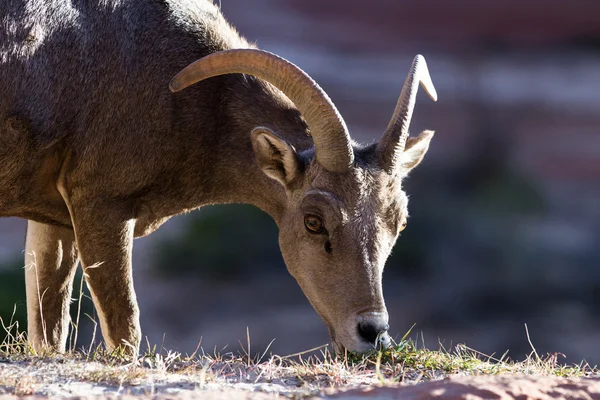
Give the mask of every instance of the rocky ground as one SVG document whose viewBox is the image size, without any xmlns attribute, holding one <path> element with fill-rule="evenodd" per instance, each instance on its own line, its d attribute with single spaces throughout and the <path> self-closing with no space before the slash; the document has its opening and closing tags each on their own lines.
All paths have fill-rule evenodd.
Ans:
<svg viewBox="0 0 600 400">
<path fill-rule="evenodd" d="M 394 399 L 467 399 L 471 400 L 484 399 L 600 399 L 600 379 L 572 379 L 552 377 L 518 376 L 464 376 L 460 377 L 452 377 L 416 385 L 397 385 L 342 390 L 330 398 L 343 399 L 376 398 L 381 400 Z"/>
</svg>

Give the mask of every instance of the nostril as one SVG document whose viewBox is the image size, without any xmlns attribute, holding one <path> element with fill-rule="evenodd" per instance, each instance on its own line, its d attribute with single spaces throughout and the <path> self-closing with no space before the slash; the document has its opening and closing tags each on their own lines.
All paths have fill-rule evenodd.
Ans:
<svg viewBox="0 0 600 400">
<path fill-rule="evenodd" d="M 365 323 L 359 323 L 358 326 L 358 332 L 361 338 L 367 342 L 370 343 L 375 343 L 375 341 L 377 337 L 377 332 L 373 324 Z"/>
<path fill-rule="evenodd" d="M 358 332 L 361 338 L 367 342 L 375 345 L 377 340 L 380 335 L 386 332 L 390 327 L 386 324 L 378 324 L 371 322 L 362 322 L 358 324 Z"/>
</svg>

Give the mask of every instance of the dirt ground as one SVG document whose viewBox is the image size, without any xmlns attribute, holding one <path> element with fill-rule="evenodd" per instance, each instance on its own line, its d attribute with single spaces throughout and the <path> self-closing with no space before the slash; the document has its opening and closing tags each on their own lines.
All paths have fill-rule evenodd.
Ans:
<svg viewBox="0 0 600 400">
<path fill-rule="evenodd" d="M 509 375 L 478 376 L 456 375 L 449 377 L 439 375 L 426 378 L 422 376 L 404 377 L 401 382 L 381 378 L 375 373 L 349 374 L 343 370 L 326 372 L 316 369 L 306 370 L 267 363 L 251 365 L 223 363 L 214 363 L 204 368 L 171 365 L 168 358 L 154 360 L 151 365 L 110 365 L 92 361 L 65 359 L 35 359 L 15 361 L 0 358 L 0 399 L 31 398 L 77 398 L 81 399 L 104 398 L 229 399 L 309 399 L 320 398 L 353 399 L 371 398 L 382 399 L 549 399 L 600 399 L 600 378 L 567 378 L 543 376 Z"/>
</svg>

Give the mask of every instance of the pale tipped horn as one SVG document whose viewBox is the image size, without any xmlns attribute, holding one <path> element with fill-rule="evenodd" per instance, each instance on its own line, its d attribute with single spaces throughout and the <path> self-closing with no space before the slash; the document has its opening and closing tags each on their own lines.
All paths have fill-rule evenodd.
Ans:
<svg viewBox="0 0 600 400">
<path fill-rule="evenodd" d="M 294 64 L 272 53 L 256 49 L 234 49 L 213 53 L 198 60 L 186 67 L 173 78 L 169 85 L 171 91 L 176 92 L 202 80 L 219 75 L 235 73 L 241 73 L 255 76 L 272 84 L 284 93 L 295 105 L 301 113 L 309 128 L 315 144 L 317 161 L 326 169 L 333 172 L 344 172 L 353 164 L 354 156 L 348 131 L 344 121 L 336 108 L 330 99 L 320 86 L 306 73 Z"/>
<path fill-rule="evenodd" d="M 419 82 L 432 100 L 437 102 L 437 94 L 429 73 L 425 59 L 422 55 L 417 55 L 413 61 L 411 69 L 406 79 L 396 106 L 394 113 L 382 138 L 377 148 L 382 168 L 389 173 L 393 173 L 401 158 L 404 150 L 409 133 L 409 128 L 415 104 Z"/>
</svg>

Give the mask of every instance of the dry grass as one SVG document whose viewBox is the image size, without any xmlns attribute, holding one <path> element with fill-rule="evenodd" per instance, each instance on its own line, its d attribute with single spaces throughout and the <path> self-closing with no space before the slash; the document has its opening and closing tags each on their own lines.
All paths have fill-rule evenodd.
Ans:
<svg viewBox="0 0 600 400">
<path fill-rule="evenodd" d="M 275 392 L 298 398 L 316 394 L 325 389 L 357 387 L 368 385 L 385 385 L 401 382 L 411 384 L 438 379 L 450 375 L 481 375 L 516 374 L 573 377 L 600 376 L 600 371 L 584 362 L 574 365 L 562 365 L 557 354 L 540 357 L 532 346 L 532 352 L 524 362 L 514 362 L 504 355 L 498 358 L 480 353 L 464 345 L 458 345 L 450 349 L 429 350 L 419 346 L 412 340 L 404 338 L 392 348 L 363 356 L 348 354 L 335 357 L 325 347 L 299 354 L 283 357 L 275 355 L 259 354 L 249 357 L 247 350 L 250 344 L 249 338 L 242 353 L 206 354 L 200 348 L 191 355 L 184 355 L 146 344 L 145 353 L 134 361 L 128 360 L 121 351 L 107 352 L 101 345 L 57 355 L 50 349 L 35 351 L 27 344 L 25 334 L 19 332 L 15 324 L 2 325 L 10 334 L 0 346 L 0 392 L 18 395 L 36 394 L 76 396 L 117 394 L 150 395 L 158 393 L 200 392 L 230 388 L 249 391 Z"/>
</svg>

